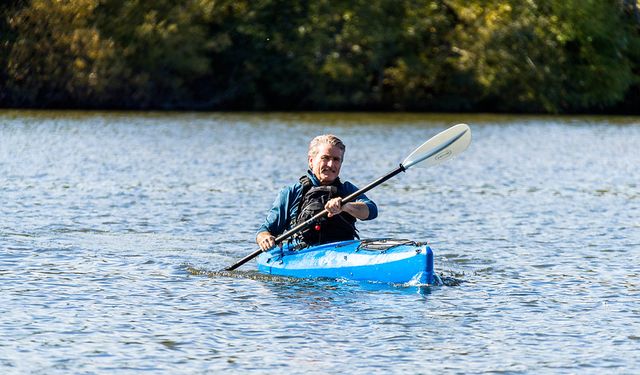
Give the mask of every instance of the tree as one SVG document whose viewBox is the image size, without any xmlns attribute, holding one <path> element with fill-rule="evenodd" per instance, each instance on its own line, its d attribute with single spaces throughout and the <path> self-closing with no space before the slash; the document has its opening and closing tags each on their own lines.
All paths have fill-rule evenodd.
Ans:
<svg viewBox="0 0 640 375">
<path fill-rule="evenodd" d="M 32 0 L 29 6 L 19 9 L 10 19 L 9 23 L 16 35 L 6 60 L 7 88 L 11 95 L 13 104 L 20 106 L 47 106 L 86 105 L 99 100 L 109 87 L 109 77 L 115 62 L 115 50 L 112 42 L 101 37 L 100 32 L 90 24 L 90 19 L 99 0 L 79 0 L 71 2 L 63 2 L 51 0 Z"/>
<path fill-rule="evenodd" d="M 205 21 L 205 12 L 213 1 L 182 0 L 178 1 L 164 0 L 151 2 L 138 0 L 102 0 L 96 11 L 96 25 L 114 44 L 118 53 L 117 85 L 113 88 L 110 102 L 120 101 L 119 106 L 141 108 L 189 108 L 197 98 L 192 88 L 209 72 L 207 53 L 211 47 L 207 40 Z M 122 102 L 122 98 L 126 98 L 126 102 Z"/>
<path fill-rule="evenodd" d="M 624 26 L 621 9 L 613 2 L 590 0 L 547 1 L 533 2 L 512 0 L 508 1 L 486 1 L 483 5 L 459 1 L 451 3 L 461 21 L 456 28 L 461 57 L 458 61 L 462 69 L 467 69 L 475 74 L 475 79 L 483 90 L 483 105 L 498 110 L 548 112 L 579 111 L 595 108 L 604 108 L 621 100 L 633 80 L 632 62 L 629 56 L 632 35 Z"/>
</svg>

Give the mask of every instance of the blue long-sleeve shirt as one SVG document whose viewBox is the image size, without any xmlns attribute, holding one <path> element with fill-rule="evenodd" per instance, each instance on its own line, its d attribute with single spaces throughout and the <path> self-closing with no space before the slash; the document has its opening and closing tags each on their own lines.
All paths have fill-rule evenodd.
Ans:
<svg viewBox="0 0 640 375">
<path fill-rule="evenodd" d="M 290 228 L 292 219 L 297 216 L 299 203 L 302 198 L 303 184 L 298 181 L 297 183 L 287 186 L 281 189 L 266 217 L 264 222 L 259 228 L 257 233 L 267 231 L 276 236 L 280 235 Z M 370 220 L 376 218 L 378 214 L 377 205 L 364 194 L 362 194 L 355 199 L 366 204 L 369 210 L 369 216 L 364 220 Z M 345 180 L 339 188 L 338 194 L 343 197 L 351 194 L 359 190 L 356 186 Z M 307 171 L 307 175 L 314 186 L 320 186 L 319 181 L 311 171 Z"/>
</svg>

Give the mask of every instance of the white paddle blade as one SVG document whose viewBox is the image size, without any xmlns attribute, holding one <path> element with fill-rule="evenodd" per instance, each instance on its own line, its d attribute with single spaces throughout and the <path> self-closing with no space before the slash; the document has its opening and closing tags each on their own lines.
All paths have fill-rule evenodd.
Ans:
<svg viewBox="0 0 640 375">
<path fill-rule="evenodd" d="M 424 162 L 423 166 L 433 166 L 445 161 L 459 154 L 467 149 L 471 141 L 471 131 L 468 125 L 464 124 L 458 124 L 438 134 L 427 141 L 415 150 L 401 163 L 404 168 L 407 169 L 419 163 Z"/>
</svg>

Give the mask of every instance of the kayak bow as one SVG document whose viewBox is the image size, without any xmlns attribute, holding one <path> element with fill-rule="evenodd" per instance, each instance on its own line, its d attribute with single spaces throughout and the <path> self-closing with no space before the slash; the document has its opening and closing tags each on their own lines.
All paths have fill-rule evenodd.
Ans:
<svg viewBox="0 0 640 375">
<path fill-rule="evenodd" d="M 373 240 L 352 240 L 320 245 L 297 250 L 292 246 L 285 244 L 282 249 L 277 248 L 259 255 L 257 259 L 258 270 L 262 273 L 300 278 L 326 278 L 384 282 L 391 283 L 434 284 L 435 280 L 432 249 L 427 245 L 406 240 L 386 239 L 377 239 Z"/>
</svg>

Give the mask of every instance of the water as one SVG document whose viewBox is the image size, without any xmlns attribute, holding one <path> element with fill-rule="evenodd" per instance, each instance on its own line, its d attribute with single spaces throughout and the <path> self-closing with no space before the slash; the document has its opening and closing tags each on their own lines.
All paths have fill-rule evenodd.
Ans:
<svg viewBox="0 0 640 375">
<path fill-rule="evenodd" d="M 216 114 L 33 112 L 0 111 L 0 371 L 7 374 L 198 373 L 493 373 L 638 373 L 640 369 L 640 189 L 638 182 L 640 119 L 595 117 L 564 118 L 473 115 L 294 114 Z M 398 286 L 326 280 L 296 280 L 257 275 L 252 262 L 233 273 L 217 272 L 255 249 L 253 235 L 278 189 L 304 173 L 307 141 L 319 133 L 334 132 L 348 144 L 342 176 L 360 187 L 391 170 L 420 143 L 458 121 L 471 124 L 474 139 L 469 149 L 456 159 L 430 169 L 415 168 L 369 192 L 380 208 L 379 219 L 358 225 L 363 237 L 389 236 L 431 242 L 438 272 L 445 278 L 463 283 L 432 287 Z"/>
</svg>

